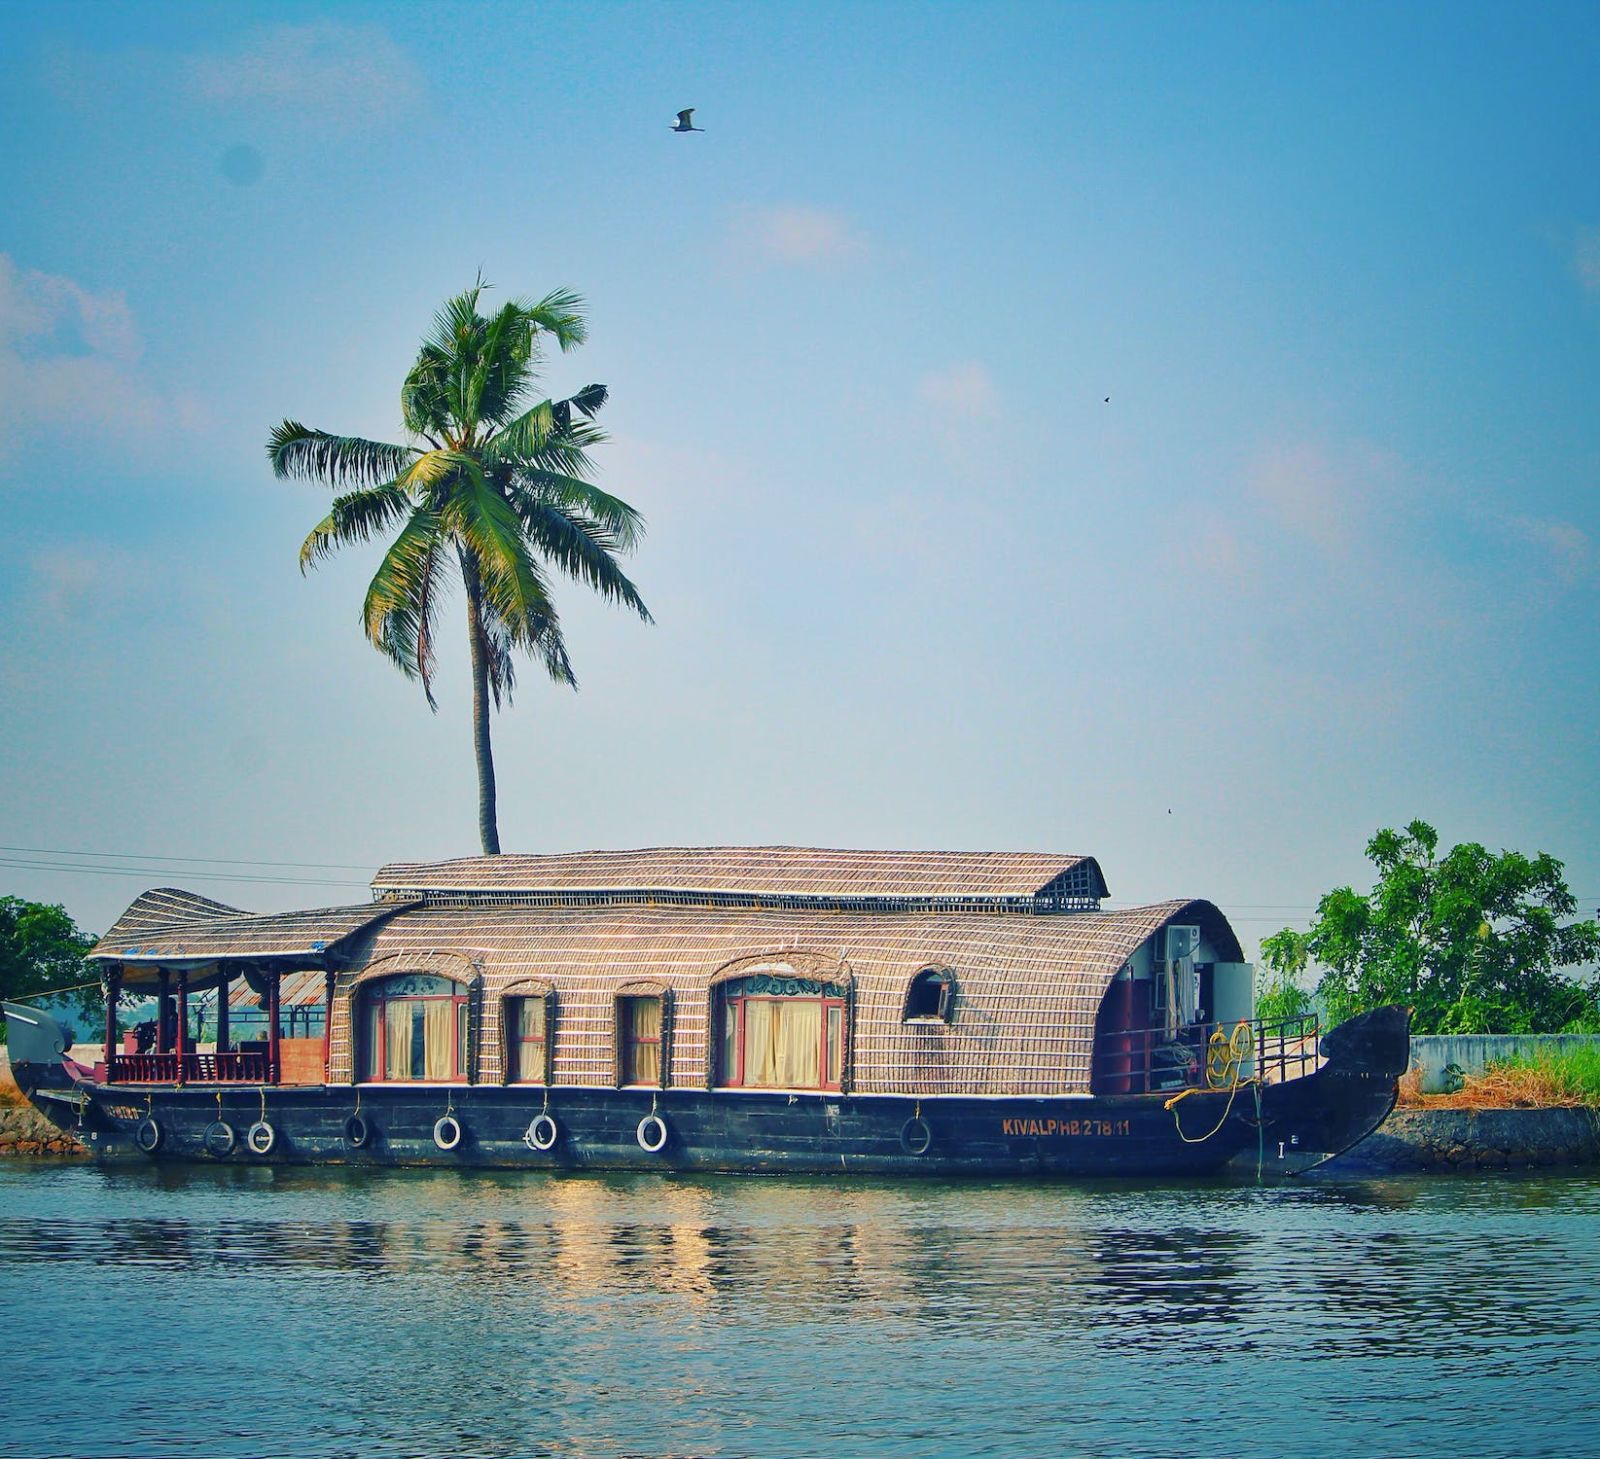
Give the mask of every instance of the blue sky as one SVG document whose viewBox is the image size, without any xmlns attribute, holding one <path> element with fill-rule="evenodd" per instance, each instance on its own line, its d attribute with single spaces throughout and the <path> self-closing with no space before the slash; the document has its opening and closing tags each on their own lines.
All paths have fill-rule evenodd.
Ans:
<svg viewBox="0 0 1600 1459">
<path fill-rule="evenodd" d="M 507 293 L 574 287 L 588 298 L 591 343 L 547 366 L 551 393 L 608 383 L 603 480 L 650 518 L 633 571 L 659 622 L 651 629 L 564 591 L 581 693 L 524 681 L 495 728 L 507 849 L 751 842 L 1083 851 L 1099 855 L 1118 901 L 1211 895 L 1251 943 L 1363 873 L 1370 832 L 1422 816 L 1444 836 L 1557 854 L 1590 909 L 1600 903 L 1600 510 L 1600 12 L 1591 5 L 1502 6 L 59 5 L 0 9 L 0 833 L 3 845 L 66 851 L 103 873 L 42 869 L 37 851 L 0 850 L 5 889 L 58 901 L 99 929 L 144 885 L 175 881 L 254 908 L 357 900 L 379 861 L 476 850 L 463 654 L 446 657 L 439 715 L 362 640 L 357 611 L 376 553 L 352 553 L 302 580 L 295 553 L 325 498 L 270 477 L 261 446 L 279 418 L 393 439 L 399 384 L 436 304 L 483 273 Z M 704 135 L 667 130 L 689 104 Z"/>
</svg>

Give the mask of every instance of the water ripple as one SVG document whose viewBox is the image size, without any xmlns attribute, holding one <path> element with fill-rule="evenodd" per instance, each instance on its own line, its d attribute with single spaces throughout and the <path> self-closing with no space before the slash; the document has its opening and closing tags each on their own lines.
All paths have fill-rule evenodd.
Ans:
<svg viewBox="0 0 1600 1459">
<path fill-rule="evenodd" d="M 0 1307 L 12 1321 L 11 1403 L 0 1452 L 33 1455 L 519 1455 L 556 1459 L 686 1456 L 1161 1454 L 1212 1448 L 1249 1459 L 1338 1443 L 1415 1454 L 1587 1454 L 1582 1426 L 1600 1399 L 1600 1179 L 1488 1179 L 1287 1185 L 899 1186 L 857 1182 L 514 1177 L 8 1164 L 0 1168 Z"/>
</svg>

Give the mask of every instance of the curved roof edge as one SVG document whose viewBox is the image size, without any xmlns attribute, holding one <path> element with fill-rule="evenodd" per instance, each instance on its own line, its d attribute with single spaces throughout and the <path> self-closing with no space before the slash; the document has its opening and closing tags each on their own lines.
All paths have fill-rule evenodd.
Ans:
<svg viewBox="0 0 1600 1459">
<path fill-rule="evenodd" d="M 754 899 L 856 906 L 883 904 L 977 905 L 1038 910 L 1083 909 L 1109 894 L 1103 873 L 1095 858 L 1071 853 L 989 852 L 917 852 L 769 846 L 765 847 L 667 847 L 538 855 L 504 855 L 385 865 L 372 880 L 373 892 L 380 898 L 413 897 L 429 901 L 546 901 L 551 903 L 650 899 L 722 902 Z"/>
</svg>

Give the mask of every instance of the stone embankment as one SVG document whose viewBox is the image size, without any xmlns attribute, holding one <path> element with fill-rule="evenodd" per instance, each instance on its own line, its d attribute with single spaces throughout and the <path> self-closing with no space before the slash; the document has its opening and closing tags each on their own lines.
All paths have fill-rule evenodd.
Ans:
<svg viewBox="0 0 1600 1459">
<path fill-rule="evenodd" d="M 58 1129 L 29 1105 L 8 1103 L 5 1096 L 14 1091 L 0 1088 L 0 1156 L 15 1155 L 87 1155 L 87 1150 L 76 1139 Z"/>
<path fill-rule="evenodd" d="M 85 1155 L 89 1152 L 81 1143 L 52 1124 L 27 1102 L 11 1078 L 5 1049 L 0 1046 L 0 1157 L 11 1155 Z"/>
<path fill-rule="evenodd" d="M 1583 1106 L 1534 1109 L 1396 1109 L 1374 1134 L 1324 1168 L 1332 1172 L 1458 1171 L 1577 1167 L 1600 1165 L 1600 1112 Z"/>
</svg>

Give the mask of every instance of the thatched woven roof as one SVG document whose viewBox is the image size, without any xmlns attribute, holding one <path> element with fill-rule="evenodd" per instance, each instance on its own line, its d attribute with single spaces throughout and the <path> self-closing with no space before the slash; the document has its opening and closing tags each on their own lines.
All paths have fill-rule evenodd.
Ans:
<svg viewBox="0 0 1600 1459">
<path fill-rule="evenodd" d="M 151 935 L 191 924 L 213 921 L 218 918 L 251 915 L 241 910 L 179 888 L 156 888 L 141 894 L 101 938 L 89 956 L 99 956 L 111 950 L 141 942 Z"/>
<path fill-rule="evenodd" d="M 125 964 L 199 964 L 220 959 L 259 960 L 292 960 L 317 964 L 338 945 L 367 927 L 402 910 L 398 905 L 374 904 L 260 915 L 246 913 L 178 889 L 160 889 L 142 895 L 97 943 L 87 956 Z"/>
<path fill-rule="evenodd" d="M 782 847 L 654 848 L 628 851 L 477 857 L 429 863 L 393 863 L 382 868 L 372 882 L 375 894 L 437 900 L 581 902 L 587 900 L 703 900 L 718 903 L 758 900 L 843 905 L 863 902 L 964 904 L 1053 911 L 1058 903 L 1089 906 L 1107 893 L 1104 877 L 1094 858 L 1073 854 L 994 852 L 910 852 Z"/>
</svg>

